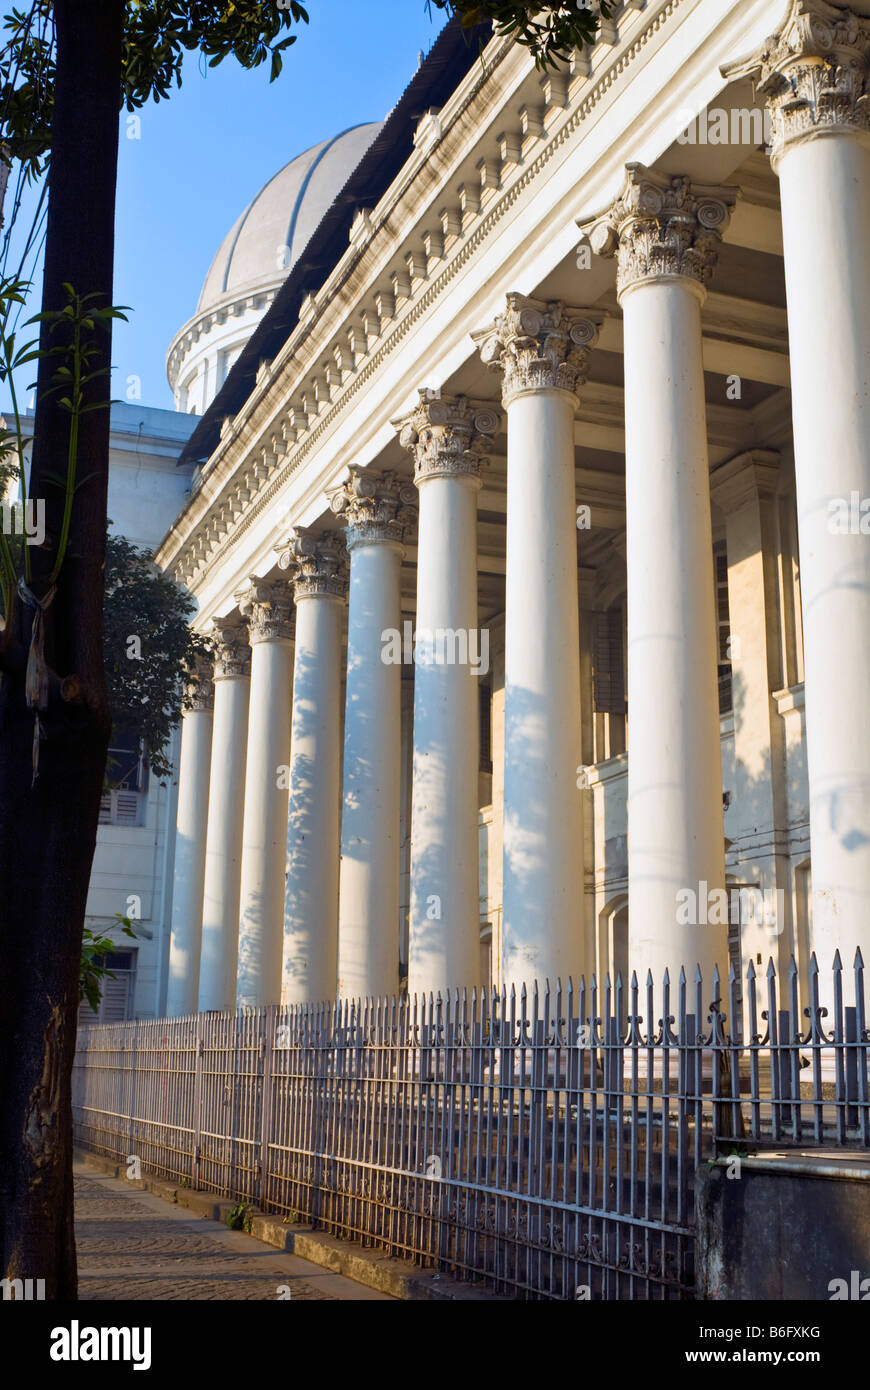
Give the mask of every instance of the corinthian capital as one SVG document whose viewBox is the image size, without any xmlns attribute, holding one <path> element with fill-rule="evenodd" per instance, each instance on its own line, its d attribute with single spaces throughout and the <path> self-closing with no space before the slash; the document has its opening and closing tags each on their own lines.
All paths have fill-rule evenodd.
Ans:
<svg viewBox="0 0 870 1390">
<path fill-rule="evenodd" d="M 314 533 L 308 528 L 296 528 L 291 533 L 285 545 L 278 547 L 280 568 L 289 571 L 297 602 L 305 597 L 324 597 L 345 598 L 348 585 L 347 554 L 342 538 L 335 532 Z"/>
<path fill-rule="evenodd" d="M 641 283 L 683 277 L 706 287 L 715 266 L 722 234 L 727 226 L 739 190 L 734 187 L 693 184 L 687 177 L 662 175 L 634 162 L 626 166 L 627 179 L 622 193 L 603 217 L 578 223 L 588 245 L 598 255 L 617 258 L 617 286 L 619 295 Z"/>
<path fill-rule="evenodd" d="M 214 681 L 249 676 L 251 656 L 247 627 L 239 618 L 223 618 L 214 620 L 212 627 L 212 634 L 214 642 Z"/>
<path fill-rule="evenodd" d="M 478 346 L 482 360 L 488 367 L 503 374 L 503 399 L 505 406 L 520 392 L 548 389 L 559 389 L 574 394 L 584 382 L 590 351 L 596 342 L 603 315 L 592 311 L 571 311 L 560 301 L 544 302 L 510 292 L 504 312 L 496 316 L 493 327 L 471 335 Z"/>
<path fill-rule="evenodd" d="M 413 484 L 391 471 L 372 473 L 368 470 L 351 467 L 349 481 L 330 495 L 330 504 L 333 511 L 345 519 L 345 534 L 348 550 L 357 545 L 379 542 L 402 542 L 409 527 L 415 524 L 417 516 L 417 494 Z"/>
<path fill-rule="evenodd" d="M 499 413 L 489 404 L 474 402 L 462 396 L 442 397 L 434 391 L 422 389 L 417 409 L 397 423 L 400 444 L 412 453 L 415 464 L 415 479 L 417 483 L 434 476 L 449 476 L 479 478 L 481 467 L 485 461 L 487 448 L 499 424 Z"/>
<path fill-rule="evenodd" d="M 774 169 L 788 145 L 824 134 L 869 130 L 867 83 L 870 64 L 870 21 L 822 0 L 794 0 L 784 26 L 750 58 L 722 66 L 723 75 L 733 80 L 749 75 L 768 104 L 772 119 L 771 158 Z"/>
<path fill-rule="evenodd" d="M 186 685 L 183 706 L 186 711 L 212 713 L 214 706 L 214 693 L 212 681 L 212 666 L 206 655 L 198 654 L 194 657 L 192 673 Z"/>
<path fill-rule="evenodd" d="M 247 623 L 251 646 L 264 641 L 286 641 L 292 639 L 292 603 L 289 587 L 283 581 L 268 581 L 252 577 L 248 588 L 237 596 L 240 613 Z"/>
</svg>

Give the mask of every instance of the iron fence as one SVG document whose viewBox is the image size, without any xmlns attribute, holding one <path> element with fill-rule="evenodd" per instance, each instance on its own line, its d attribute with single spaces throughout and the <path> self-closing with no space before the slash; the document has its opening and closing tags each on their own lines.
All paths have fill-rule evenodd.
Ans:
<svg viewBox="0 0 870 1390">
<path fill-rule="evenodd" d="M 870 1117 L 863 963 L 859 952 L 852 971 L 844 972 L 838 956 L 823 983 L 812 959 L 802 1024 L 796 967 L 778 982 L 772 962 L 763 980 L 750 965 L 743 994 L 744 1022 L 729 1036 L 727 1019 L 741 1017 L 740 983 L 732 969 L 724 1001 L 719 979 L 654 983 L 557 985 L 555 990 L 319 1004 L 93 1026 L 81 1032 L 72 1083 L 77 1143 L 123 1162 L 133 1155 L 152 1173 L 255 1205 L 517 1298 L 662 1299 L 694 1295 L 694 1172 L 716 1154 L 772 1148 L 869 1148 Z"/>
</svg>

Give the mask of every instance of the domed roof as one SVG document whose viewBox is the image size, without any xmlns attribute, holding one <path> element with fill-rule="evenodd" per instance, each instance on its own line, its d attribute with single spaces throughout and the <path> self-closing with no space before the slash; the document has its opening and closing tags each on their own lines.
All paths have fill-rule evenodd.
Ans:
<svg viewBox="0 0 870 1390">
<path fill-rule="evenodd" d="M 282 168 L 253 199 L 223 240 L 204 282 L 196 314 L 257 288 L 282 283 L 323 217 L 383 125 L 377 122 L 358 125 L 303 152 Z"/>
</svg>

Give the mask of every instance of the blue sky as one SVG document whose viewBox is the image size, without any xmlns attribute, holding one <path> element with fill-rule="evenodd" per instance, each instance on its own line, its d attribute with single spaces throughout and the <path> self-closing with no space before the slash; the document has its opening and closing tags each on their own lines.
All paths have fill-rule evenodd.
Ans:
<svg viewBox="0 0 870 1390">
<path fill-rule="evenodd" d="M 216 69 L 206 69 L 196 54 L 186 62 L 183 86 L 167 101 L 142 108 L 140 138 L 128 138 L 127 115 L 122 113 L 116 222 L 115 303 L 131 305 L 130 323 L 115 325 L 113 396 L 123 398 L 128 376 L 140 377 L 143 405 L 173 408 L 165 371 L 165 351 L 174 333 L 193 313 L 204 277 L 224 235 L 251 198 L 280 167 L 308 147 L 358 123 L 383 119 L 413 76 L 420 50 L 428 51 L 446 19 L 442 11 L 427 12 L 425 0 L 309 0 L 310 25 L 297 27 L 298 41 L 284 53 L 284 70 L 274 84 L 268 83 L 268 65 L 246 72 L 230 58 Z M 19 217 L 23 228 L 29 226 L 26 206 Z M 0 407 L 9 404 L 5 391 Z"/>
</svg>

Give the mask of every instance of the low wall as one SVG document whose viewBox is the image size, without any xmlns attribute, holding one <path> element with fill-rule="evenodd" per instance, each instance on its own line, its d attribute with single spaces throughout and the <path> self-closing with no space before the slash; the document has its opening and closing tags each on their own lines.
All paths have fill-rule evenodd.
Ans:
<svg viewBox="0 0 870 1390">
<path fill-rule="evenodd" d="M 698 1298 L 712 1300 L 870 1300 L 870 1160 L 837 1153 L 816 1153 L 724 1158 L 701 1166 L 696 1175 L 696 1285 Z"/>
</svg>

